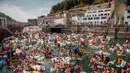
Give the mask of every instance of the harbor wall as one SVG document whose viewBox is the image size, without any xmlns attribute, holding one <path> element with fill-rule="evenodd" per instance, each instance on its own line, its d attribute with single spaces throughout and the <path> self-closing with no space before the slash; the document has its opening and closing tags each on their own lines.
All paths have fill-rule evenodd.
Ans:
<svg viewBox="0 0 130 73">
<path fill-rule="evenodd" d="M 118 38 L 130 38 L 130 27 L 126 26 L 116 26 L 112 27 L 108 26 L 90 26 L 86 25 L 82 26 L 78 25 L 79 26 L 74 25 L 72 26 L 70 26 L 62 28 L 62 33 L 81 33 L 92 32 L 98 35 L 104 35 L 114 37 L 116 36 Z M 48 27 L 48 28 L 44 27 L 43 30 L 44 28 L 44 32 L 48 32 L 46 33 L 50 32 L 49 28 L 53 28 L 55 27 Z"/>
</svg>

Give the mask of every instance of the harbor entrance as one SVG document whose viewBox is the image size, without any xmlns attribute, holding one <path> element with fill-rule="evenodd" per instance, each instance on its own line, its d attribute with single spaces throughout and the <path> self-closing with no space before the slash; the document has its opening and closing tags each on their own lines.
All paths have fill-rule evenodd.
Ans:
<svg viewBox="0 0 130 73">
<path fill-rule="evenodd" d="M 50 28 L 50 32 L 53 33 L 62 33 L 62 28 L 56 27 L 52 28 Z"/>
</svg>

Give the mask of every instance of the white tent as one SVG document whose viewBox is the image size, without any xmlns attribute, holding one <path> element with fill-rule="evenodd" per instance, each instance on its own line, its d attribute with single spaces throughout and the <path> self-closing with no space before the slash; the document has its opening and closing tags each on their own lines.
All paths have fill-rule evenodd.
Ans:
<svg viewBox="0 0 130 73">
<path fill-rule="evenodd" d="M 30 27 L 25 27 L 23 30 L 23 32 L 27 32 L 31 33 L 43 31 L 41 30 L 43 29 L 38 26 L 28 26 Z"/>
</svg>

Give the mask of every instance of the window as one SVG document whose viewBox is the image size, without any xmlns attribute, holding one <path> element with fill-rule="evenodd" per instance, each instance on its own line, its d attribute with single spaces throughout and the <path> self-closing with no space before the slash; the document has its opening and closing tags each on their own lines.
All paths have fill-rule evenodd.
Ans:
<svg viewBox="0 0 130 73">
<path fill-rule="evenodd" d="M 93 20 L 93 18 L 88 18 L 88 20 Z"/>
<path fill-rule="evenodd" d="M 43 24 L 45 22 L 43 19 Z"/>
<path fill-rule="evenodd" d="M 91 12 L 94 13 L 96 13 L 96 11 Z"/>
<path fill-rule="evenodd" d="M 127 18 L 130 18 L 130 16 L 127 16 Z"/>
<path fill-rule="evenodd" d="M 101 17 L 101 19 L 107 19 L 107 17 Z"/>
<path fill-rule="evenodd" d="M 103 16 L 103 14 L 100 15 Z"/>
<path fill-rule="evenodd" d="M 87 15 L 87 17 L 91 17 L 91 15 Z"/>
<path fill-rule="evenodd" d="M 105 12 L 107 11 L 111 11 L 109 10 L 105 10 Z"/>
<path fill-rule="evenodd" d="M 103 10 L 99 10 L 101 11 L 97 11 L 99 12 L 103 12 Z"/>
<path fill-rule="evenodd" d="M 99 17 L 101 14 L 98 14 Z"/>
<path fill-rule="evenodd" d="M 127 12 L 130 13 L 130 11 Z"/>
<path fill-rule="evenodd" d="M 46 25 L 47 24 L 50 22 L 46 21 Z"/>
<path fill-rule="evenodd" d="M 103 14 L 106 16 L 107 16 L 107 13 Z"/>
<path fill-rule="evenodd" d="M 101 25 L 103 22 L 104 21 L 101 21 Z"/>
<path fill-rule="evenodd" d="M 98 17 L 93 18 L 96 20 L 97 20 L 100 18 Z"/>
<path fill-rule="evenodd" d="M 110 15 L 108 12 L 108 17 Z"/>
<path fill-rule="evenodd" d="M 125 22 L 126 26 L 128 23 L 129 22 Z"/>
<path fill-rule="evenodd" d="M 87 12 L 90 13 L 92 12 Z"/>
<path fill-rule="evenodd" d="M 83 20 L 87 20 L 87 18 L 83 18 Z"/>
</svg>

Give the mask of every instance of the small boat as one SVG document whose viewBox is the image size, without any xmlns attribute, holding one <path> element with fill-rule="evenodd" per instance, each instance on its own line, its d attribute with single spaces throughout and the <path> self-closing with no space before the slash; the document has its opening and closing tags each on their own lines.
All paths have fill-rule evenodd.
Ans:
<svg viewBox="0 0 130 73">
<path fill-rule="evenodd" d="M 56 71 L 56 68 L 52 67 L 50 68 L 50 72 L 52 72 Z"/>
<path fill-rule="evenodd" d="M 80 57 L 76 59 L 81 60 L 84 59 Z"/>
</svg>

